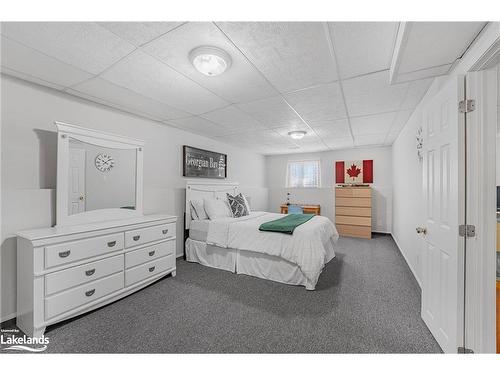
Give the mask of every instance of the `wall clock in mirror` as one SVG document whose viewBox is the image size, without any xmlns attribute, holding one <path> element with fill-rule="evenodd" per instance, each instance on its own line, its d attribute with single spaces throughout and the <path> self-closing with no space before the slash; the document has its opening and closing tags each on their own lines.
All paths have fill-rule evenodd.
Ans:
<svg viewBox="0 0 500 375">
<path fill-rule="evenodd" d="M 95 161 L 95 165 L 98 170 L 102 172 L 108 172 L 114 167 L 115 161 L 113 157 L 107 154 L 101 153 L 96 156 Z"/>
</svg>

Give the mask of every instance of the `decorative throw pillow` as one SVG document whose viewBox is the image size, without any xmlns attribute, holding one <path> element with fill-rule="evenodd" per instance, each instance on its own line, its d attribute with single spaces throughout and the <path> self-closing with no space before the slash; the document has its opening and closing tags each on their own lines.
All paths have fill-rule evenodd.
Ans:
<svg viewBox="0 0 500 375">
<path fill-rule="evenodd" d="M 231 208 L 232 216 L 236 218 L 249 215 L 249 211 L 247 205 L 246 199 L 244 197 L 240 192 L 238 195 L 234 196 L 227 194 L 227 196 L 230 208 Z"/>
<path fill-rule="evenodd" d="M 218 218 L 227 217 L 233 217 L 227 201 L 221 199 L 211 198 L 205 198 L 203 199 L 205 210 L 210 220 Z"/>
<path fill-rule="evenodd" d="M 195 220 L 204 220 L 208 219 L 208 216 L 205 210 L 204 203 L 202 200 L 191 200 L 190 203 L 191 204 L 191 208 L 192 218 Z"/>
</svg>

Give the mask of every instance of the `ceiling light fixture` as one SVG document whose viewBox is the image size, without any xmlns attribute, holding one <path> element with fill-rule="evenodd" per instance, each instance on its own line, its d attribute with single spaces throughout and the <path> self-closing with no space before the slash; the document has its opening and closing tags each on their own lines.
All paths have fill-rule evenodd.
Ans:
<svg viewBox="0 0 500 375">
<path fill-rule="evenodd" d="M 189 59 L 193 65 L 198 71 L 207 76 L 216 76 L 221 74 L 227 70 L 231 65 L 232 60 L 229 54 L 220 48 L 209 46 L 203 46 L 193 49 L 189 54 Z"/>
<path fill-rule="evenodd" d="M 288 135 L 292 138 L 296 140 L 302 139 L 307 133 L 308 132 L 304 131 L 300 130 L 301 131 L 292 131 L 288 132 Z"/>
</svg>

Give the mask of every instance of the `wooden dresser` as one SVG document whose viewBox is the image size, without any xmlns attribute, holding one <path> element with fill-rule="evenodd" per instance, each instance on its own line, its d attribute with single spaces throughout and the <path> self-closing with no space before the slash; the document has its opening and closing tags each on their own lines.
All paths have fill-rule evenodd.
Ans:
<svg viewBox="0 0 500 375">
<path fill-rule="evenodd" d="M 358 187 L 335 187 L 335 224 L 340 235 L 342 236 L 357 237 L 369 239 L 371 238 L 372 223 L 371 210 L 372 205 L 371 190 L 369 186 L 362 186 Z"/>
</svg>

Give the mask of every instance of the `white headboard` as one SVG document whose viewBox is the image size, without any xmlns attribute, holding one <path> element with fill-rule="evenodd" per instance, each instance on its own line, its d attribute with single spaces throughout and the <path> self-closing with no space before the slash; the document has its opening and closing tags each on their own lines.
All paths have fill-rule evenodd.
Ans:
<svg viewBox="0 0 500 375">
<path fill-rule="evenodd" d="M 226 198 L 226 193 L 237 195 L 239 183 L 223 182 L 215 181 L 211 182 L 207 181 L 186 181 L 186 186 L 185 218 L 185 229 L 189 229 L 191 220 L 191 213 L 189 204 L 191 200 L 202 200 L 209 197 L 214 198 Z"/>
</svg>

